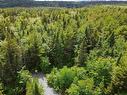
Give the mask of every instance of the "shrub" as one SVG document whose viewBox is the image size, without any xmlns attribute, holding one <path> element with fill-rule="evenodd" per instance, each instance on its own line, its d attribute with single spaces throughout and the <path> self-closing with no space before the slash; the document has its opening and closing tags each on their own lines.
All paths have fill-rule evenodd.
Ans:
<svg viewBox="0 0 127 95">
<path fill-rule="evenodd" d="M 127 86 L 126 88 L 127 82 L 127 53 L 125 53 L 120 60 L 120 61 L 117 66 L 115 66 L 113 70 L 113 72 L 112 76 L 113 74 L 112 79 L 112 89 L 113 91 L 111 92 L 117 93 L 121 93 L 122 92 L 126 93 L 127 91 Z"/>
<path fill-rule="evenodd" d="M 50 79 L 52 75 L 50 76 L 49 74 L 48 79 L 49 83 L 52 83 L 52 86 L 57 90 L 61 92 L 65 91 L 71 84 L 73 81 L 75 76 L 75 72 L 73 70 L 66 67 L 65 67 L 61 69 L 55 73 L 56 74 L 52 76 L 54 77 L 52 80 Z M 53 82 L 50 82 L 51 81 Z"/>
<path fill-rule="evenodd" d="M 73 83 L 70 87 L 70 88 L 66 90 L 67 94 L 70 95 L 100 95 L 101 93 L 100 89 L 96 88 L 94 85 L 94 80 L 92 78 L 88 78 L 84 80 L 78 80 L 76 84 Z"/>
<path fill-rule="evenodd" d="M 74 67 L 70 68 L 64 67 L 62 69 L 58 70 L 56 68 L 52 70 L 52 72 L 47 76 L 48 82 L 51 86 L 54 86 L 52 87 L 56 89 L 54 90 L 60 91 L 58 92 L 64 93 L 66 89 L 68 89 L 73 82 L 75 78 L 76 80 L 76 76 L 80 77 L 80 73 L 85 70 L 82 68 Z"/>
<path fill-rule="evenodd" d="M 89 77 L 93 77 L 95 82 L 96 87 L 97 86 L 101 83 L 103 82 L 105 88 L 106 87 L 111 83 L 111 80 L 113 68 L 115 64 L 115 60 L 114 59 L 109 57 L 110 58 L 105 58 L 101 57 L 99 58 L 93 59 L 89 61 L 88 61 L 87 65 L 87 69 L 89 73 Z"/>
<path fill-rule="evenodd" d="M 4 95 L 3 92 L 2 83 L 0 83 L 0 95 Z"/>
<path fill-rule="evenodd" d="M 18 79 L 17 77 L 18 83 L 18 93 L 21 94 L 21 95 L 26 93 L 26 95 L 43 95 L 43 89 L 41 85 L 39 85 L 38 79 L 36 79 L 32 78 L 32 77 L 29 71 L 27 70 L 20 70 L 22 71 L 18 72 Z"/>
<path fill-rule="evenodd" d="M 48 57 L 41 57 L 41 63 L 39 64 L 40 68 L 43 73 L 46 72 L 46 73 L 49 72 L 51 67 L 50 68 L 50 63 L 48 59 Z"/>
<path fill-rule="evenodd" d="M 28 81 L 27 80 L 26 89 L 26 95 L 44 95 L 42 86 L 40 85 L 39 84 L 37 79 L 32 79 Z"/>
</svg>

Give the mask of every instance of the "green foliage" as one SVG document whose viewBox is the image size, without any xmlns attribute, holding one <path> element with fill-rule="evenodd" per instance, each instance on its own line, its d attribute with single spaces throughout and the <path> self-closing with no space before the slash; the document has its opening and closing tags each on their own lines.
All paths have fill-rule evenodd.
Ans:
<svg viewBox="0 0 127 95">
<path fill-rule="evenodd" d="M 18 92 L 19 93 L 22 95 L 22 94 L 29 95 L 43 95 L 43 89 L 42 85 L 39 84 L 38 79 L 36 79 L 32 78 L 32 77 L 29 71 L 27 70 L 20 70 L 22 71 L 18 72 L 19 73 L 18 78 L 17 78 L 19 83 L 18 86 L 19 87 Z"/>
<path fill-rule="evenodd" d="M 59 71 L 58 71 L 55 69 L 52 71 L 50 75 L 49 74 L 47 78 L 49 83 L 50 84 L 56 89 L 54 90 L 56 90 L 61 92 L 66 90 L 71 84 L 73 81 L 76 74 L 76 72 L 72 69 L 70 69 L 66 67 L 63 68 Z"/>
<path fill-rule="evenodd" d="M 26 90 L 26 87 L 25 89 L 27 81 L 29 81 L 32 77 L 29 71 L 27 70 L 23 70 L 22 68 L 22 70 L 18 72 L 17 80 L 18 84 L 18 92 L 16 93 L 24 94 Z"/>
<path fill-rule="evenodd" d="M 127 73 L 126 75 L 127 69 L 126 70 L 127 66 L 127 54 L 126 56 L 127 53 L 125 53 L 121 58 L 120 62 L 118 66 L 114 67 L 112 79 L 112 87 L 113 85 L 112 90 L 115 92 L 113 93 L 118 93 L 115 91 L 117 88 L 119 93 L 123 92 L 127 90 L 126 86 L 127 84 L 126 85 L 127 79 Z"/>
<path fill-rule="evenodd" d="M 41 57 L 41 62 L 39 66 L 40 66 L 41 71 L 45 72 L 49 72 L 51 67 L 49 61 L 50 60 L 46 57 Z"/>
<path fill-rule="evenodd" d="M 38 79 L 29 79 L 31 80 L 27 81 L 26 88 L 26 95 L 44 95 L 42 86 L 40 85 L 39 84 L 37 80 Z"/>
<path fill-rule="evenodd" d="M 3 92 L 2 82 L 1 84 L 0 82 L 0 95 L 4 95 Z"/>
<path fill-rule="evenodd" d="M 92 60 L 87 62 L 86 69 L 84 69 L 80 67 L 75 67 L 69 68 L 65 67 L 59 70 L 55 69 L 48 75 L 48 81 L 50 85 L 58 91 L 62 93 L 68 92 L 67 93 L 70 95 L 77 94 L 82 95 L 86 94 L 91 95 L 98 95 L 110 93 L 110 90 L 112 89 L 109 89 L 112 81 L 112 74 L 115 64 L 115 60 L 111 58 L 99 58 L 95 59 L 90 59 Z M 82 90 L 83 88 L 83 92 Z M 101 89 L 103 90 L 100 90 Z"/>
<path fill-rule="evenodd" d="M 27 44 L 28 46 L 25 52 L 24 57 L 24 63 L 26 64 L 26 68 L 31 71 L 33 71 L 37 69 L 38 69 L 39 64 L 40 62 L 40 58 L 39 54 L 40 56 L 39 47 L 40 47 L 39 44 L 41 44 L 40 40 L 41 42 L 41 38 L 39 38 L 40 36 L 39 35 L 41 34 L 34 32 L 33 33 L 29 34 L 27 38 L 28 39 Z"/>
<path fill-rule="evenodd" d="M 72 84 L 68 90 L 67 88 L 67 91 L 68 95 L 100 95 L 101 93 L 101 89 L 97 88 L 94 88 L 94 83 L 93 79 L 89 78 L 85 80 L 79 80 L 76 84 Z"/>
<path fill-rule="evenodd" d="M 110 84 L 111 80 L 113 67 L 115 64 L 115 60 L 111 58 L 100 58 L 93 60 L 91 58 L 91 62 L 90 60 L 87 65 L 87 70 L 89 71 L 91 78 L 92 76 L 95 80 L 95 85 L 98 85 L 103 81 L 105 87 L 106 87 Z"/>
<path fill-rule="evenodd" d="M 0 78 L 3 84 L 4 92 L 4 93 L 9 95 L 18 93 L 17 88 L 18 90 L 17 83 L 17 79 L 16 79 L 18 74 L 17 72 L 19 71 L 22 65 L 20 64 L 21 62 L 21 54 L 20 47 L 13 35 L 13 32 L 12 34 L 10 28 L 6 28 L 5 35 L 6 35 L 6 39 L 3 41 L 1 41 L 2 45 L 1 43 L 1 48 L 0 48 L 2 52 L 2 54 L 3 54 L 1 58 L 2 58 L 1 63 L 1 74 Z"/>
<path fill-rule="evenodd" d="M 62 9 L 29 8 L 31 9 L 23 8 L 18 8 L 0 9 L 0 81 L 2 84 L 2 89 L 5 94 L 10 95 L 22 95 L 27 93 L 30 94 L 36 94 L 40 92 L 40 88 L 37 81 L 33 79 L 29 72 L 33 72 L 38 71 L 46 73 L 50 73 L 47 78 L 48 78 L 48 83 L 56 90 L 63 94 L 76 95 L 111 95 L 123 93 L 127 92 L 126 84 L 127 82 L 126 78 L 127 69 L 126 62 L 127 40 L 127 8 L 108 6 L 93 6 L 95 7 L 72 9 Z M 25 90 L 27 86 L 27 91 Z M 24 68 L 25 70 L 20 69 Z"/>
</svg>

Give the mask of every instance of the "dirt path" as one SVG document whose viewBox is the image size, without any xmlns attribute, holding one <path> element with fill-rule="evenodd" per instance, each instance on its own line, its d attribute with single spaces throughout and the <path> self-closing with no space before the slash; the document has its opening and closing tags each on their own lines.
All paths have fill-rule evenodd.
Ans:
<svg viewBox="0 0 127 95">
<path fill-rule="evenodd" d="M 44 95 L 60 95 L 56 93 L 53 89 L 54 88 L 49 87 L 46 79 L 44 75 L 45 74 L 39 73 L 35 73 L 37 74 L 33 74 L 33 77 L 37 77 L 39 81 L 39 83 L 43 86 L 44 90 Z"/>
</svg>

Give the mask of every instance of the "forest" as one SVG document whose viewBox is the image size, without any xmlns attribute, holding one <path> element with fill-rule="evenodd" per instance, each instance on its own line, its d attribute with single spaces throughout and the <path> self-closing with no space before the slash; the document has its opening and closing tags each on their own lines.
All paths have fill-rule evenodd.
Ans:
<svg viewBox="0 0 127 95">
<path fill-rule="evenodd" d="M 13 7 L 56 7 L 54 8 L 59 7 L 71 8 L 75 8 L 86 7 L 96 5 L 125 5 L 126 7 L 127 1 L 125 0 L 121 0 L 123 1 L 117 0 L 81 0 L 81 1 L 79 0 L 79 2 L 74 2 L 70 0 L 68 1 L 64 0 L 66 1 L 62 0 L 60 1 L 58 0 L 54 1 L 50 0 L 36 1 L 38 0 L 34 1 L 36 0 L 0 0 L 0 8 L 5 8 L 10 7 L 8 8 Z"/>
<path fill-rule="evenodd" d="M 127 7 L 123 6 L 94 6 L 82 8 L 23 8 L 4 8 L 0 9 L 0 95 L 47 95 L 43 92 L 45 92 L 44 85 L 39 84 L 39 80 L 37 77 L 33 77 L 33 73 L 34 74 L 42 73 L 46 77 L 48 85 L 56 91 L 60 95 L 127 95 Z"/>
</svg>

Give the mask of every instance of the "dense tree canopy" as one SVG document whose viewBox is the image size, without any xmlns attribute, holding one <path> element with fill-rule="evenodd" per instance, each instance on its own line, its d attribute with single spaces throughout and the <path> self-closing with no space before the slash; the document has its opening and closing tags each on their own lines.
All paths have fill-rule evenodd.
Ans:
<svg viewBox="0 0 127 95">
<path fill-rule="evenodd" d="M 16 8 L 0 9 L 0 94 L 13 95 L 43 95 L 43 90 L 36 79 L 32 78 L 31 73 L 35 72 L 39 72 L 48 73 L 47 78 L 48 82 L 55 90 L 64 95 L 122 95 L 123 93 L 127 94 L 127 59 L 126 61 L 127 53 L 127 7 L 105 6 L 92 6 L 94 7 L 73 9 L 59 8 Z"/>
<path fill-rule="evenodd" d="M 66 1 L 62 0 L 64 1 L 60 0 L 62 1 L 56 0 L 58 1 L 53 0 L 55 1 L 49 0 L 38 1 L 36 0 L 0 0 L 0 8 L 13 7 L 59 7 L 74 8 L 78 8 L 87 6 L 100 5 L 123 5 L 127 4 L 127 2 L 125 0 L 123 1 L 117 0 L 119 1 L 115 0 L 111 0 L 107 2 L 106 0 L 91 0 L 85 1 L 87 0 L 82 0 L 79 2 L 70 1 L 70 0 L 68 1 L 64 0 Z"/>
</svg>

